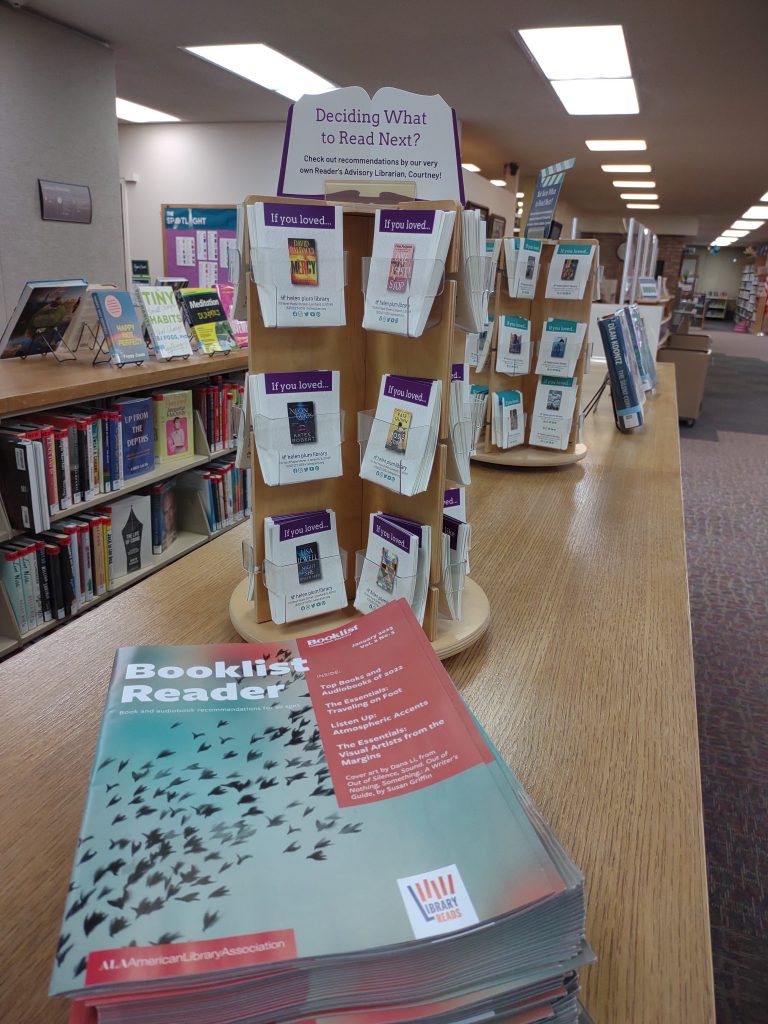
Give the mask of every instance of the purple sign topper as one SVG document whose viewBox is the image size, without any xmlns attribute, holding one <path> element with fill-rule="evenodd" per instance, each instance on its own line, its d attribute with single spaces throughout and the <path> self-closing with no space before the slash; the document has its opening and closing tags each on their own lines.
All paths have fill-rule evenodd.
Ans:
<svg viewBox="0 0 768 1024">
<path fill-rule="evenodd" d="M 464 381 L 464 364 L 452 364 L 451 371 L 451 380 Z"/>
<path fill-rule="evenodd" d="M 336 222 L 336 208 L 331 206 L 279 203 L 264 203 L 264 222 L 266 227 L 296 229 L 308 231 L 313 230 L 334 229 Z"/>
<path fill-rule="evenodd" d="M 380 210 L 379 231 L 387 233 L 403 233 L 430 234 L 434 231 L 435 211 L 431 210 L 418 211 L 414 210 L 398 210 L 394 211 Z"/>
<path fill-rule="evenodd" d="M 264 373 L 266 395 L 287 395 L 305 393 L 328 392 L 332 391 L 332 371 L 313 371 L 274 373 Z"/>
<path fill-rule="evenodd" d="M 410 535 L 395 525 L 387 522 L 378 516 L 374 516 L 373 529 L 373 534 L 406 552 L 410 551 Z"/>
<path fill-rule="evenodd" d="M 405 402 L 409 402 L 428 407 L 433 382 L 389 375 L 386 380 L 383 396 Z"/>
<path fill-rule="evenodd" d="M 326 511 L 318 511 L 294 518 L 279 524 L 279 540 L 283 541 L 297 539 L 323 532 L 329 531 L 331 527 L 330 513 Z"/>
<path fill-rule="evenodd" d="M 457 550 L 459 529 L 460 523 L 456 520 L 448 516 L 443 516 L 443 532 L 449 535 L 450 550 Z"/>
</svg>

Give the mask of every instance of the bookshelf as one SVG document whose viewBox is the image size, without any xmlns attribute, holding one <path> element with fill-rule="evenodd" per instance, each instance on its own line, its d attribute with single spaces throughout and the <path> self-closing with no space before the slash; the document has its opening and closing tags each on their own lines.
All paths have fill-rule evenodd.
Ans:
<svg viewBox="0 0 768 1024">
<path fill-rule="evenodd" d="M 529 445 L 530 428 L 539 375 L 533 372 L 538 354 L 538 342 L 547 319 L 554 317 L 574 320 L 589 325 L 595 276 L 597 272 L 597 240 L 580 238 L 575 240 L 544 241 L 534 299 L 510 298 L 508 290 L 503 248 L 495 290 L 493 335 L 490 352 L 483 373 L 472 376 L 473 383 L 484 383 L 490 388 L 484 447 L 473 456 L 474 461 L 504 466 L 538 468 L 567 465 L 580 461 L 587 455 L 587 446 L 580 441 L 578 411 L 582 396 L 584 375 L 588 359 L 588 338 L 586 333 L 574 374 L 580 388 L 567 449 L 553 450 Z M 596 246 L 582 300 L 546 299 L 545 294 L 549 268 L 556 245 L 568 241 Z M 496 371 L 498 320 L 505 315 L 523 316 L 531 321 L 531 373 L 519 376 L 512 376 Z M 526 418 L 526 444 L 504 450 L 491 443 L 492 393 L 507 389 L 521 390 Z"/>
<path fill-rule="evenodd" d="M 704 315 L 704 319 L 720 320 L 724 320 L 726 316 L 728 304 L 728 297 L 727 293 L 721 292 L 708 292 L 706 296 Z"/>
<path fill-rule="evenodd" d="M 742 326 L 736 328 L 758 334 L 764 332 L 766 316 L 768 310 L 766 285 L 768 281 L 768 256 L 764 254 L 752 257 L 743 270 L 736 301 L 736 309 L 734 318 L 737 324 Z"/>
<path fill-rule="evenodd" d="M 230 603 L 230 619 L 240 635 L 250 641 L 289 639 L 338 626 L 358 616 L 351 605 L 355 592 L 355 554 L 366 547 L 370 514 L 379 510 L 429 525 L 432 532 L 430 583 L 423 626 L 440 657 L 467 647 L 487 629 L 490 613 L 487 600 L 478 584 L 467 578 L 463 595 L 464 613 L 460 622 L 438 621 L 443 506 L 445 489 L 450 376 L 454 350 L 454 329 L 461 222 L 458 202 L 404 202 L 394 209 L 439 209 L 457 212 L 456 222 L 446 261 L 444 288 L 434 301 L 430 324 L 418 339 L 362 329 L 364 260 L 372 254 L 374 206 L 341 204 L 346 265 L 345 326 L 265 328 L 252 275 L 248 278 L 249 367 L 251 373 L 340 369 L 342 422 L 342 476 L 292 485 L 266 486 L 252 445 L 253 564 L 257 567 L 253 600 L 249 599 L 247 578 L 236 588 Z M 333 508 L 339 545 L 347 554 L 346 589 L 349 602 L 347 610 L 276 626 L 271 618 L 268 591 L 260 568 L 265 558 L 264 517 Z M 438 442 L 427 490 L 409 497 L 360 478 L 358 413 L 376 409 L 382 375 L 390 373 L 441 380 L 442 394 Z M 305 201 L 252 195 L 245 202 L 309 203 Z M 246 226 L 245 251 L 250 251 Z"/>
<path fill-rule="evenodd" d="M 92 355 L 85 352 L 72 362 L 58 363 L 49 357 L 33 356 L 26 360 L 6 360 L 0 375 L 0 421 L 65 406 L 139 392 L 154 391 L 197 383 L 206 378 L 244 370 L 248 364 L 245 352 L 234 351 L 229 355 L 207 357 L 198 353 L 186 361 L 162 362 L 150 360 L 138 367 L 120 369 L 106 364 L 92 366 Z M 85 604 L 76 615 L 82 615 L 142 579 L 229 529 L 211 530 L 199 495 L 185 491 L 185 500 L 178 503 L 178 536 L 163 553 L 153 555 L 151 563 L 116 580 L 109 591 Z M 211 449 L 199 414 L 196 410 L 193 414 L 194 454 L 182 460 L 157 465 L 153 470 L 130 479 L 118 490 L 103 493 L 51 515 L 51 529 L 60 521 L 101 506 L 107 506 L 129 495 L 233 453 L 233 448 Z M 0 584 L 0 659 L 65 624 L 70 618 L 49 621 L 21 634 L 4 588 Z M 0 488 L 0 544 L 26 531 L 13 529 L 8 519 Z"/>
</svg>

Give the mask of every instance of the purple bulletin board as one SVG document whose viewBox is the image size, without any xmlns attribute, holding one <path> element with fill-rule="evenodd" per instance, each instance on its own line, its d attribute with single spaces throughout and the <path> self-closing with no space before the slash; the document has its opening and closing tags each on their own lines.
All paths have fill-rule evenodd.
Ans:
<svg viewBox="0 0 768 1024">
<path fill-rule="evenodd" d="M 221 283 L 230 283 L 229 265 L 236 246 L 236 231 L 237 215 L 235 206 L 220 206 L 214 205 L 202 207 L 162 204 L 162 217 L 164 275 L 170 277 L 182 277 L 187 279 L 190 287 L 211 286 Z"/>
</svg>

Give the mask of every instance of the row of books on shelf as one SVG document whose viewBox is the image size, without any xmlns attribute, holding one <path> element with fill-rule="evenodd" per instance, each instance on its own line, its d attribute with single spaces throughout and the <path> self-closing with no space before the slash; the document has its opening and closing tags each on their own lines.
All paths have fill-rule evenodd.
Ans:
<svg viewBox="0 0 768 1024">
<path fill-rule="evenodd" d="M 137 285 L 133 297 L 128 291 L 100 285 L 90 285 L 82 279 L 31 281 L 26 283 L 13 313 L 0 339 L 0 358 L 22 357 L 55 351 L 63 345 L 72 352 L 85 340 L 92 347 L 105 347 L 114 365 L 143 362 L 148 358 L 148 343 L 158 358 L 167 359 L 191 356 L 193 348 L 208 355 L 248 346 L 247 324 L 232 317 L 234 287 L 226 283 L 213 287 L 175 288 L 169 285 Z"/>
<path fill-rule="evenodd" d="M 245 206 L 250 240 L 250 269 L 256 285 L 264 327 L 337 326 L 346 324 L 345 297 L 346 272 L 342 217 L 338 207 L 259 202 Z M 426 328 L 434 299 L 441 293 L 456 215 L 454 211 L 406 209 L 377 209 L 375 215 L 371 256 L 364 261 L 363 274 L 364 305 L 362 326 L 367 329 L 419 338 Z M 487 318 L 489 297 L 493 290 L 502 239 L 486 239 L 485 225 L 476 209 L 460 212 L 462 222 L 460 268 L 457 283 L 456 323 L 468 331 L 481 331 Z M 582 299 L 596 247 L 589 244 L 561 243 L 556 246 L 547 276 L 546 298 Z M 536 291 L 542 251 L 542 241 L 511 238 L 504 239 L 509 295 L 532 299 Z M 246 262 L 243 258 L 235 307 L 243 309 L 246 281 Z M 244 236 L 241 228 L 240 247 L 242 253 Z"/>
<path fill-rule="evenodd" d="M 120 491 L 126 484 L 161 466 L 181 464 L 195 453 L 195 415 L 211 453 L 234 447 L 240 430 L 245 384 L 218 376 L 191 388 L 117 397 L 101 403 L 60 408 L 3 421 L 0 430 L 0 493 L 12 528 L 41 530 L 49 527 L 51 516 L 104 494 Z"/>
<path fill-rule="evenodd" d="M 151 567 L 178 537 L 180 523 L 185 517 L 185 505 L 200 496 L 204 519 L 197 518 L 195 529 L 216 532 L 244 519 L 250 512 L 249 471 L 237 469 L 232 457 L 214 461 L 203 471 L 190 471 L 114 502 L 61 520 L 45 531 L 20 535 L 0 546 L 0 583 L 8 598 L 19 633 L 23 635 L 49 621 L 68 618 L 86 608 L 91 601 L 112 591 L 129 575 Z"/>
<path fill-rule="evenodd" d="M 616 425 L 623 432 L 631 432 L 643 426 L 645 397 L 656 386 L 657 378 L 655 363 L 648 344 L 643 321 L 636 306 L 629 305 L 598 319 L 598 326 L 606 358 Z"/>
<path fill-rule="evenodd" d="M 335 369 L 251 374 L 248 381 L 248 413 L 253 431 L 256 452 L 263 479 L 269 486 L 342 476 L 343 411 L 340 407 L 340 371 Z M 361 444 L 361 477 L 400 493 L 413 495 L 427 489 L 438 439 L 443 385 L 440 380 L 385 374 L 381 379 L 376 409 L 358 413 L 358 438 Z M 449 476 L 461 484 L 469 483 L 469 440 L 471 420 L 468 368 L 464 363 L 453 365 L 449 396 Z"/>
<path fill-rule="evenodd" d="M 348 604 L 345 582 L 351 570 L 347 562 L 349 554 L 339 548 L 335 511 L 327 508 L 297 514 L 267 517 L 264 521 L 265 560 L 262 569 L 273 621 L 280 623 L 291 622 L 346 608 Z M 431 579 L 432 528 L 428 525 L 381 511 L 370 514 L 366 547 L 355 554 L 356 593 L 353 604 L 364 615 L 400 598 L 407 600 L 419 623 L 423 623 Z M 453 620 L 461 618 L 462 594 L 468 567 L 471 529 L 467 521 L 462 488 L 453 488 L 446 493 L 440 545 L 441 559 L 439 579 L 440 613 Z"/>
</svg>

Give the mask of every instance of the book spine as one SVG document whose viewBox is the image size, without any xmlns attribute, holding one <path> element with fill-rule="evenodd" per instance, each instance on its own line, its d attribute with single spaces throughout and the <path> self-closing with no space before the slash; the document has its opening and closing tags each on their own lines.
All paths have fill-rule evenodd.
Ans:
<svg viewBox="0 0 768 1024">
<path fill-rule="evenodd" d="M 48 564 L 48 572 L 51 585 L 52 607 L 53 617 L 58 620 L 64 619 L 66 615 L 61 565 L 61 550 L 58 545 L 47 543 L 45 547 L 45 551 Z"/>
<path fill-rule="evenodd" d="M 38 542 L 35 546 L 35 552 L 37 564 L 37 570 L 40 588 L 42 612 L 44 621 L 50 621 L 52 618 L 52 599 L 48 569 L 48 564 L 45 552 L 45 546 L 43 542 Z"/>
<path fill-rule="evenodd" d="M 41 431 L 45 457 L 46 479 L 50 515 L 60 511 L 56 459 L 55 441 L 53 428 L 46 428 Z"/>
<path fill-rule="evenodd" d="M 42 599 L 39 578 L 37 570 L 37 561 L 35 545 L 30 544 L 24 556 L 26 564 L 26 574 L 28 581 L 32 618 L 37 626 L 42 625 L 44 621 Z"/>
<path fill-rule="evenodd" d="M 123 448 L 123 432 L 124 428 L 122 416 L 119 412 L 115 420 L 117 435 L 116 443 L 117 459 L 117 471 L 118 489 L 122 488 L 125 483 L 125 470 Z"/>
<path fill-rule="evenodd" d="M 70 462 L 70 451 L 68 433 L 63 430 L 56 432 L 55 438 L 57 478 L 60 510 L 64 510 L 72 506 L 73 500 L 72 478 Z"/>
<path fill-rule="evenodd" d="M 163 528 L 162 505 L 162 492 L 157 492 L 153 491 L 150 496 L 151 504 L 152 547 L 154 554 L 161 554 L 163 550 Z"/>
<path fill-rule="evenodd" d="M 83 553 L 83 573 L 85 602 L 92 601 L 94 595 L 94 579 L 90 528 L 88 524 L 80 524 L 79 533 L 80 547 Z"/>
<path fill-rule="evenodd" d="M 2 572 L 2 581 L 21 635 L 26 634 L 30 628 L 27 613 L 22 581 L 22 570 L 18 553 L 4 550 L 0 552 L 1 561 L 0 568 Z"/>
<path fill-rule="evenodd" d="M 152 394 L 153 423 L 154 435 L 154 453 L 156 462 L 162 462 L 164 457 L 163 447 L 163 443 L 166 436 L 164 418 L 165 420 L 165 396 L 161 393 Z"/>
<path fill-rule="evenodd" d="M 642 411 L 627 357 L 626 342 L 618 317 L 608 316 L 597 321 L 606 357 L 617 416 L 625 428 L 631 428 L 642 424 Z"/>
<path fill-rule="evenodd" d="M 67 427 L 69 454 L 70 476 L 72 483 L 72 500 L 73 504 L 79 503 L 85 500 L 85 496 L 83 492 L 84 486 L 81 475 L 81 465 L 79 452 L 78 433 L 76 426 Z"/>
<path fill-rule="evenodd" d="M 92 416 L 90 426 L 92 491 L 94 497 L 103 492 L 101 476 L 100 428 L 98 417 Z"/>
<path fill-rule="evenodd" d="M 106 478 L 104 436 L 102 415 L 97 415 L 94 420 L 93 429 L 95 433 L 95 459 L 97 491 L 101 494 L 106 493 Z"/>
<path fill-rule="evenodd" d="M 105 556 L 105 566 L 106 586 L 107 590 L 111 590 L 113 585 L 113 546 L 112 523 L 111 516 L 104 515 L 103 520 L 104 546 Z"/>
<path fill-rule="evenodd" d="M 94 582 L 94 596 L 102 596 L 106 591 L 104 564 L 104 551 L 103 528 L 100 516 L 96 516 L 88 522 L 91 542 L 91 557 L 93 566 Z"/>
<path fill-rule="evenodd" d="M 207 417 L 206 430 L 209 446 L 211 451 L 216 451 L 216 445 L 215 412 L 214 389 L 209 386 L 206 388 L 207 410 Z"/>
<path fill-rule="evenodd" d="M 104 494 L 111 491 L 113 482 L 111 460 L 111 421 L 108 413 L 105 410 L 100 416 L 101 440 L 102 489 Z"/>
</svg>

